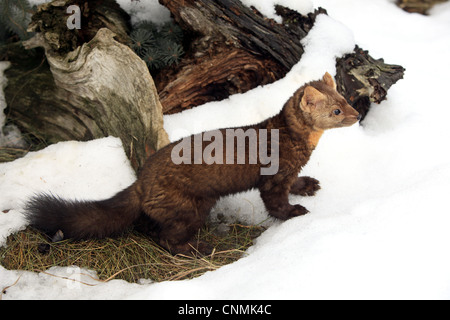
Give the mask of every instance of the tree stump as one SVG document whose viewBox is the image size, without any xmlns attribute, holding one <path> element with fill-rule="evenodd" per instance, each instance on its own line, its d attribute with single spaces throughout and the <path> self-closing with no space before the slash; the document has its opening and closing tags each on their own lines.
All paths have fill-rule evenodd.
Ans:
<svg viewBox="0 0 450 320">
<path fill-rule="evenodd" d="M 162 109 L 153 80 L 145 63 L 126 45 L 122 43 L 128 40 L 127 14 L 113 1 L 89 1 L 58 0 L 42 5 L 33 17 L 29 30 L 36 32 L 35 37 L 25 42 L 24 46 L 29 49 L 39 46 L 44 48 L 46 57 L 51 73 L 44 69 L 32 83 L 39 88 L 28 88 L 50 105 L 32 105 L 30 110 L 30 103 L 22 105 L 20 100 L 9 99 L 11 114 L 20 127 L 36 131 L 41 130 L 45 136 L 50 136 L 52 140 L 65 140 L 69 139 L 84 140 L 112 135 L 121 138 L 125 150 L 135 169 L 140 168 L 151 153 L 169 143 L 168 137 L 163 127 Z M 66 7 L 75 4 L 80 5 L 82 16 L 82 29 L 69 30 L 66 25 Z"/>
</svg>

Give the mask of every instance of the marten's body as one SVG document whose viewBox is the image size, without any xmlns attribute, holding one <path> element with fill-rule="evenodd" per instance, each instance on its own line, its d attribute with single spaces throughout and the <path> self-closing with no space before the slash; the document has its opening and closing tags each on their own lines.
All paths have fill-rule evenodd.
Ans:
<svg viewBox="0 0 450 320">
<path fill-rule="evenodd" d="M 289 193 L 300 195 L 313 195 L 319 188 L 317 180 L 307 177 L 297 177 L 300 170 L 308 161 L 323 131 L 327 129 L 352 125 L 358 121 L 359 115 L 335 89 L 335 84 L 328 72 L 322 80 L 309 83 L 298 90 L 289 100 L 279 114 L 259 124 L 242 129 L 253 129 L 260 137 L 261 130 L 266 130 L 268 138 L 267 155 L 274 151 L 271 138 L 273 129 L 277 129 L 279 158 L 276 164 L 278 170 L 270 175 L 262 175 L 260 170 L 268 165 L 259 159 L 255 162 L 249 161 L 250 148 L 246 148 L 245 164 L 214 163 L 210 164 L 196 162 L 175 164 L 173 160 L 173 152 L 180 142 L 173 143 L 160 150 L 149 158 L 142 169 L 136 182 L 110 199 L 101 201 L 68 201 L 47 195 L 41 195 L 34 198 L 27 204 L 27 218 L 33 226 L 52 235 L 61 229 L 65 238 L 85 239 L 90 238 L 99 238 L 118 234 L 134 223 L 145 221 L 148 234 L 173 253 L 189 252 L 197 243 L 192 240 L 217 200 L 223 196 L 256 188 L 260 190 L 263 201 L 270 215 L 283 221 L 309 212 L 300 205 L 291 205 L 288 201 Z M 212 142 L 203 141 L 202 151 Z M 221 130 L 223 139 L 226 139 L 226 130 Z M 237 157 L 237 145 L 234 150 L 234 161 Z M 206 251 L 206 246 L 197 248 L 201 251 Z M 192 145 L 192 156 L 196 152 Z"/>
</svg>

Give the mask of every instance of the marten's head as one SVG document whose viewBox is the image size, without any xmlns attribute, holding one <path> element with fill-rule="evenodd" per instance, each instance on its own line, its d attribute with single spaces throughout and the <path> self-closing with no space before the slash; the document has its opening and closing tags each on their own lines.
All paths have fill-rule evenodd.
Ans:
<svg viewBox="0 0 450 320">
<path fill-rule="evenodd" d="M 316 130 L 322 130 L 350 126 L 358 121 L 362 118 L 357 111 L 347 103 L 346 99 L 336 91 L 336 85 L 331 75 L 327 72 L 320 81 L 315 81 L 308 84 L 304 89 L 300 104 L 300 108 Z"/>
</svg>

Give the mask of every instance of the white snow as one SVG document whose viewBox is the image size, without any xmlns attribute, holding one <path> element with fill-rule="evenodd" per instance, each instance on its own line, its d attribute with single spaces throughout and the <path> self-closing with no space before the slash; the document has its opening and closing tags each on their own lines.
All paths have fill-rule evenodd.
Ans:
<svg viewBox="0 0 450 320">
<path fill-rule="evenodd" d="M 133 24 L 137 23 L 141 21 L 151 21 L 157 24 L 162 24 L 171 20 L 170 11 L 165 7 L 159 4 L 158 0 L 117 0 L 120 6 L 131 15 Z"/>
<path fill-rule="evenodd" d="M 242 3 L 250 7 L 251 6 L 255 7 L 257 10 L 267 17 L 273 19 L 279 23 L 281 23 L 282 20 L 280 16 L 276 15 L 275 10 L 275 6 L 276 4 L 284 6 L 292 9 L 300 13 L 305 15 L 313 11 L 314 7 L 313 8 L 313 3 L 309 0 L 301 0 L 303 1 L 295 0 L 277 0 L 273 1 L 249 0 L 242 0 Z"/>
<path fill-rule="evenodd" d="M 0 266 L 0 289 L 10 285 L 3 299 L 39 298 L 44 299 L 109 299 L 113 298 L 164 299 L 308 299 L 322 298 L 357 299 L 450 299 L 450 205 L 447 198 L 450 187 L 450 154 L 447 147 L 450 136 L 450 127 L 446 118 L 450 106 L 447 97 L 450 43 L 450 7 L 447 3 L 431 11 L 431 17 L 405 13 L 388 0 L 313 0 L 314 7 L 322 6 L 328 10 L 329 17 L 320 16 L 305 42 L 305 55 L 285 78 L 273 84 L 231 97 L 224 101 L 207 104 L 180 114 L 165 117 L 165 126 L 172 140 L 209 129 L 255 123 L 278 112 L 294 90 L 307 81 L 318 78 L 326 71 L 335 74 L 334 59 L 352 50 L 355 43 L 368 50 L 376 58 L 382 57 L 389 63 L 402 64 L 406 69 L 405 78 L 389 89 L 388 100 L 373 106 L 362 126 L 327 131 L 302 174 L 319 178 L 322 188 L 315 197 L 306 198 L 291 196 L 291 203 L 300 203 L 310 210 L 310 214 L 282 223 L 269 219 L 256 191 L 222 199 L 213 211 L 247 223 L 263 223 L 269 227 L 256 241 L 241 260 L 195 279 L 175 282 L 131 284 L 118 280 L 102 283 L 91 279 L 96 276 L 90 271 L 76 268 L 51 268 L 46 274 L 6 270 Z M 94 199 L 108 197 L 131 183 L 135 178 L 118 140 L 113 137 L 85 143 L 69 142 L 58 144 L 14 162 L 0 165 L 0 243 L 4 244 L 5 237 L 25 226 L 21 214 L 23 203 L 34 192 L 49 191 L 63 196 Z M 264 5 L 281 1 L 267 0 Z"/>
<path fill-rule="evenodd" d="M 134 24 L 143 21 L 151 21 L 157 24 L 162 24 L 171 20 L 170 15 L 170 11 L 165 7 L 159 4 L 158 0 L 117 0 L 116 2 L 126 11 L 130 14 L 132 18 L 131 22 Z M 39 5 L 43 3 L 49 2 L 52 0 L 28 0 L 31 5 Z"/>
<path fill-rule="evenodd" d="M 134 182 L 135 174 L 124 152 L 120 139 L 109 137 L 85 143 L 72 141 L 54 144 L 39 152 L 31 152 L 24 157 L 13 162 L 0 164 L 0 246 L 3 246 L 8 235 L 25 227 L 25 223 L 20 212 L 25 202 L 36 193 L 49 192 L 60 195 L 69 199 L 89 199 L 98 200 L 111 197 L 119 190 L 123 189 Z M 6 214 L 1 211 L 8 211 Z"/>
</svg>

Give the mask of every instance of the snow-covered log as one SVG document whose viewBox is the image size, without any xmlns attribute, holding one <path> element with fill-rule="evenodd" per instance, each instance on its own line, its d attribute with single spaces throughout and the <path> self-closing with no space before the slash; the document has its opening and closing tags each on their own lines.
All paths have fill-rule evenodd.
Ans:
<svg viewBox="0 0 450 320">
<path fill-rule="evenodd" d="M 220 0 L 216 1 L 206 0 L 187 1 L 179 0 L 160 0 L 160 2 L 170 10 L 174 18 L 187 33 L 194 35 L 188 51 L 188 56 L 178 66 L 167 73 L 163 73 L 156 79 L 164 113 L 174 113 L 191 108 L 209 101 L 221 100 L 235 93 L 242 93 L 261 85 L 271 83 L 281 78 L 300 60 L 303 50 L 300 40 L 307 35 L 307 28 L 313 24 L 316 15 L 325 11 L 319 10 L 307 17 L 300 15 L 294 30 L 265 17 L 255 9 L 246 6 L 239 0 Z"/>
<path fill-rule="evenodd" d="M 158 79 L 157 84 L 164 113 L 175 113 L 211 101 L 224 99 L 231 94 L 245 92 L 258 86 L 273 82 L 283 77 L 301 58 L 304 51 L 300 42 L 308 33 L 314 24 L 317 14 L 327 14 L 326 9 L 320 8 L 306 16 L 288 8 L 276 5 L 276 13 L 284 19 L 281 24 L 265 17 L 254 8 L 250 8 L 242 4 L 240 0 L 197 0 L 193 1 L 177 0 L 160 0 L 171 12 L 177 22 L 188 32 L 196 35 L 189 50 L 190 54 L 178 67 L 162 74 Z M 353 53 L 337 63 L 337 83 L 340 91 L 346 98 L 364 117 L 369 109 L 371 102 L 379 103 L 384 100 L 389 87 L 403 77 L 404 69 L 400 66 L 385 64 L 383 60 L 374 60 L 367 52 L 356 47 Z"/>
</svg>

